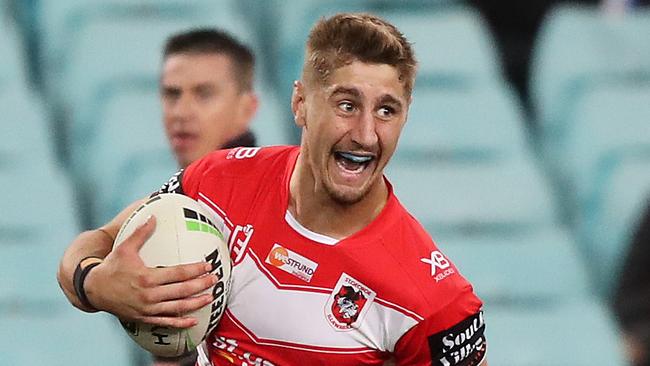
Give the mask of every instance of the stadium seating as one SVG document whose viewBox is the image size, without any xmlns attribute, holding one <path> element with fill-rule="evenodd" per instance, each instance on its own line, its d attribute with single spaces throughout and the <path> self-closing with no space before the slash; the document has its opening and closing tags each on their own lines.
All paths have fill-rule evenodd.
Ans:
<svg viewBox="0 0 650 366">
<path fill-rule="evenodd" d="M 146 197 L 159 189 L 179 169 L 168 147 L 160 148 L 153 147 L 149 150 L 144 150 L 123 159 L 117 167 L 116 174 L 115 185 L 111 187 L 105 187 L 106 191 L 101 195 L 105 197 L 98 209 L 99 222 L 106 222 L 134 201 Z"/>
<path fill-rule="evenodd" d="M 14 366 L 34 365 L 75 366 L 95 365 L 99 366 L 132 365 L 132 358 L 129 346 L 130 340 L 115 318 L 104 314 L 85 314 L 73 308 L 68 303 L 57 303 L 21 311 L 0 311 L 0 343 L 1 365 Z"/>
<path fill-rule="evenodd" d="M 529 232 L 508 234 L 442 235 L 432 234 L 438 246 L 458 267 L 463 275 L 472 283 L 480 298 L 489 306 L 507 306 L 536 307 L 576 299 L 584 298 L 594 295 L 584 260 L 573 239 L 566 230 L 555 228 L 547 228 Z"/>
<path fill-rule="evenodd" d="M 596 186 L 585 206 L 578 228 L 578 236 L 583 251 L 591 266 L 592 276 L 596 279 L 597 289 L 601 295 L 606 297 L 611 294 L 612 286 L 615 284 L 629 244 L 650 195 L 650 147 L 646 147 L 628 150 L 609 155 L 604 161 L 604 165 Z"/>
<path fill-rule="evenodd" d="M 380 14 L 397 26 L 413 44 L 419 64 L 417 85 L 431 85 L 445 87 L 471 87 L 478 84 L 501 82 L 500 70 L 496 53 L 496 49 L 487 27 L 478 12 L 466 7 L 453 7 L 445 9 L 436 9 L 427 12 L 423 11 L 414 12 L 410 11 L 392 11 Z"/>
<path fill-rule="evenodd" d="M 30 169 L 56 169 L 56 160 L 54 156 L 54 148 L 48 122 L 46 118 L 44 107 L 36 97 L 22 84 L 18 80 L 10 83 L 0 85 L 0 108 L 3 112 L 0 116 L 0 136 L 2 136 L 2 144 L 0 144 L 0 168 L 18 165 Z"/>
<path fill-rule="evenodd" d="M 107 60 L 118 61 L 120 57 L 128 57 L 132 53 L 139 51 L 146 56 L 145 60 L 159 60 L 161 39 L 169 35 L 169 29 L 154 37 L 142 40 L 139 35 L 139 31 L 131 29 L 132 38 L 119 32 L 111 38 L 111 34 L 93 33 L 101 23 L 124 20 L 140 20 L 142 26 L 146 29 L 149 21 L 154 21 L 150 26 L 155 28 L 163 21 L 186 20 L 185 25 L 217 25 L 223 22 L 226 29 L 232 29 L 236 35 L 241 27 L 238 20 L 231 9 L 228 0 L 215 1 L 203 0 L 144 0 L 136 2 L 125 0 L 41 0 L 40 9 L 37 21 L 40 25 L 41 43 L 44 62 L 42 66 L 46 69 L 47 79 L 56 78 L 70 62 L 70 57 L 83 56 L 78 53 L 89 49 L 79 48 L 78 43 L 83 43 L 85 39 L 100 36 L 92 50 L 100 53 L 102 48 L 110 49 L 120 46 L 120 41 L 140 42 L 132 48 L 122 48 L 103 54 Z M 143 52 L 149 50 L 155 51 L 153 53 Z M 104 66 L 111 65 L 107 61 Z M 134 44 L 125 44 L 126 47 Z M 138 49 L 145 46 L 144 50 Z"/>
<path fill-rule="evenodd" d="M 597 169 L 602 165 L 601 161 L 607 156 L 614 155 L 631 147 L 646 146 L 650 149 L 650 84 L 634 84 L 622 83 L 594 88 L 585 94 L 575 110 L 575 115 L 569 119 L 569 124 L 566 128 L 566 145 L 558 154 L 561 158 L 558 164 L 567 183 L 566 190 L 575 196 L 574 204 L 581 210 L 584 205 L 588 194 L 592 190 L 600 173 Z"/>
<path fill-rule="evenodd" d="M 557 225 L 557 215 L 548 183 L 531 160 L 521 158 L 517 158 L 509 161 L 497 161 L 477 163 L 472 161 L 458 162 L 452 161 L 430 162 L 404 162 L 394 161 L 387 169 L 387 176 L 394 185 L 395 192 L 408 210 L 434 235 L 452 233 L 478 233 L 482 234 L 524 232 Z"/>
<path fill-rule="evenodd" d="M 563 302 L 547 305 L 523 307 L 497 306 L 487 306 L 485 311 L 486 333 L 488 341 L 488 358 L 490 365 L 511 366 L 531 366 L 535 365 L 556 366 L 625 366 L 619 335 L 611 317 L 603 305 L 590 299 Z M 557 283 L 549 283 L 550 287 Z"/>
<path fill-rule="evenodd" d="M 285 107 L 290 104 L 290 100 L 279 100 L 274 90 L 266 85 L 261 80 L 255 86 L 259 101 L 259 106 L 256 114 L 251 123 L 251 128 L 256 136 L 258 145 L 262 146 L 296 144 L 300 143 L 292 137 L 292 129 L 296 128 L 293 119 L 287 119 L 284 111 Z"/>
<path fill-rule="evenodd" d="M 420 86 L 415 91 L 407 122 L 403 130 L 396 155 L 396 159 L 443 159 L 447 158 L 488 160 L 493 159 L 505 159 L 529 153 L 528 146 L 523 127 L 523 116 L 515 97 L 510 90 L 503 88 L 497 83 L 466 90 Z"/>
<path fill-rule="evenodd" d="M 24 59 L 20 42 L 18 35 L 12 24 L 8 21 L 9 16 L 6 14 L 0 14 L 0 55 L 2 55 L 2 61 L 0 64 L 0 86 L 10 83 L 17 82 L 25 82 Z"/>
<path fill-rule="evenodd" d="M 100 225 L 106 217 L 99 214 L 111 205 L 112 193 L 121 183 L 118 173 L 121 165 L 125 162 L 141 153 L 155 149 L 166 152 L 165 156 L 160 158 L 169 160 L 170 152 L 167 143 L 162 121 L 158 90 L 155 85 L 147 82 L 145 76 L 139 84 L 132 83 L 112 91 L 95 111 L 95 121 L 90 126 L 89 133 L 79 140 L 85 144 L 79 157 L 86 162 L 76 178 L 86 191 L 86 197 L 91 199 L 91 224 Z"/>
<path fill-rule="evenodd" d="M 112 153 L 96 150 L 99 144 L 105 144 L 107 149 L 114 149 L 110 144 L 118 143 L 109 136 L 99 135 L 107 131 L 113 135 L 118 134 L 130 135 L 135 139 L 142 138 L 144 144 L 153 143 L 163 147 L 165 142 L 161 116 L 162 116 L 158 90 L 159 80 L 157 74 L 141 72 L 137 74 L 128 74 L 108 80 L 97 87 L 96 96 L 80 107 L 79 116 L 71 127 L 70 142 L 72 153 L 72 172 L 78 177 L 88 174 L 94 177 L 101 173 L 102 167 L 95 164 L 94 156 Z M 106 114 L 111 112 L 118 113 L 122 100 L 131 107 L 122 110 L 124 114 L 110 117 Z M 114 131 L 114 127 L 127 128 L 122 131 Z M 141 134 L 134 136 L 128 129 L 135 131 Z M 127 101 L 131 97 L 136 98 L 131 102 Z M 129 125 L 126 120 L 134 124 Z"/>
<path fill-rule="evenodd" d="M 566 118 L 585 91 L 596 85 L 623 80 L 633 81 L 648 80 L 650 73 L 650 45 L 647 41 L 647 35 L 650 30 L 650 11 L 641 8 L 619 17 L 608 16 L 595 6 L 562 5 L 555 8 L 548 16 L 542 27 L 534 54 L 531 75 L 532 94 L 537 113 L 537 117 L 546 148 L 552 150 L 555 146 L 555 142 L 562 142 L 565 128 L 569 125 Z"/>
<path fill-rule="evenodd" d="M 72 194 L 72 188 L 68 180 L 58 172 L 33 166 L 0 168 L 0 180 L 6 189 L 0 194 L 0 205 L 3 209 L 3 213 L 0 217 L 0 256 L 3 260 L 3 266 L 0 266 L 0 300 L 12 302 L 31 301 L 37 299 L 47 299 L 60 298 L 61 294 L 54 278 L 58 261 L 67 245 L 79 231 L 78 216 Z"/>
</svg>

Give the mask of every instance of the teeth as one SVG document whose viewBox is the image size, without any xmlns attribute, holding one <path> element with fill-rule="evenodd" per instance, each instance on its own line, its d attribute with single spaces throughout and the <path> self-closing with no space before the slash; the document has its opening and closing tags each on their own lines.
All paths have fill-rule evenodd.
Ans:
<svg viewBox="0 0 650 366">
<path fill-rule="evenodd" d="M 342 157 L 350 161 L 358 164 L 362 164 L 368 162 L 374 158 L 371 156 L 365 156 L 357 155 L 345 152 L 339 152 L 338 154 Z"/>
</svg>

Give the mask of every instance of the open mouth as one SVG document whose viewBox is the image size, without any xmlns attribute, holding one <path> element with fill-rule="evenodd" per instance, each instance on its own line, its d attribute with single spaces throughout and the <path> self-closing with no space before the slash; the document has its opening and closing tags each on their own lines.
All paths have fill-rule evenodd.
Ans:
<svg viewBox="0 0 650 366">
<path fill-rule="evenodd" d="M 375 155 L 348 152 L 336 151 L 334 154 L 337 165 L 342 169 L 351 173 L 357 174 L 361 172 L 375 159 Z"/>
</svg>

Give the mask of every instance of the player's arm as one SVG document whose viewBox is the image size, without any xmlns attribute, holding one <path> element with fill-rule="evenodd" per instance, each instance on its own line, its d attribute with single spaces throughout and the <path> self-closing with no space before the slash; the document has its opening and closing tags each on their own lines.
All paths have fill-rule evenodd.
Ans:
<svg viewBox="0 0 650 366">
<path fill-rule="evenodd" d="M 216 276 L 208 274 L 210 265 L 205 263 L 188 264 L 164 268 L 147 268 L 139 257 L 139 250 L 154 230 L 156 224 L 154 216 L 140 227 L 117 248 L 112 250 L 114 240 L 121 226 L 129 216 L 143 201 L 137 201 L 127 207 L 112 220 L 101 228 L 81 233 L 70 245 L 64 254 L 57 273 L 57 278 L 64 293 L 72 304 L 82 310 L 89 312 L 101 310 L 106 311 L 126 320 L 136 320 L 149 323 L 182 328 L 191 327 L 196 323 L 196 319 L 179 315 L 195 310 L 211 302 L 212 295 L 194 296 L 216 283 Z M 85 303 L 79 297 L 79 291 L 75 289 L 75 271 L 78 276 L 88 264 L 94 266 L 87 273 L 81 285 L 86 297 Z"/>
<path fill-rule="evenodd" d="M 117 215 L 112 221 L 100 228 L 83 232 L 74 239 L 65 252 L 60 262 L 57 274 L 57 279 L 62 290 L 71 303 L 76 307 L 84 311 L 91 312 L 97 311 L 97 309 L 88 307 L 81 303 L 75 291 L 73 283 L 74 275 L 75 270 L 83 259 L 92 257 L 105 258 L 112 249 L 113 244 L 113 240 L 116 236 L 122 222 L 124 222 L 130 213 L 138 207 L 144 200 L 139 200 L 130 205 Z M 86 262 L 92 262 L 90 259 Z"/>
<path fill-rule="evenodd" d="M 443 308 L 427 317 L 402 336 L 396 345 L 394 354 L 397 365 L 442 366 L 487 366 L 487 342 L 484 334 L 485 323 L 480 301 L 468 286 L 453 300 Z"/>
</svg>

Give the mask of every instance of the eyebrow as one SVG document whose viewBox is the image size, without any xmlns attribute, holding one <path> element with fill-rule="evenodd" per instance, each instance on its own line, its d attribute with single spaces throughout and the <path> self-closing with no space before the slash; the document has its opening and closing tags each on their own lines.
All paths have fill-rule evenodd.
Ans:
<svg viewBox="0 0 650 366">
<path fill-rule="evenodd" d="M 339 94 L 346 94 L 359 98 L 362 94 L 358 89 L 351 87 L 338 86 L 334 88 L 330 94 L 332 96 Z"/>
<path fill-rule="evenodd" d="M 397 106 L 402 109 L 402 104 L 403 104 L 399 99 L 394 97 L 394 96 L 387 94 L 386 94 L 379 98 L 379 104 L 392 104 Z"/>
<path fill-rule="evenodd" d="M 351 87 L 340 86 L 336 86 L 331 92 L 330 96 L 334 96 L 338 94 L 347 94 L 359 98 L 363 95 L 357 88 Z M 379 104 L 391 104 L 397 107 L 402 108 L 403 104 L 401 100 L 389 94 L 384 94 L 378 99 Z"/>
</svg>

